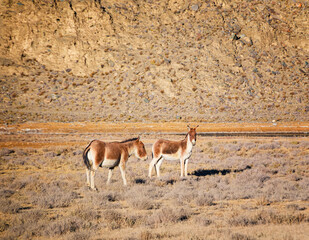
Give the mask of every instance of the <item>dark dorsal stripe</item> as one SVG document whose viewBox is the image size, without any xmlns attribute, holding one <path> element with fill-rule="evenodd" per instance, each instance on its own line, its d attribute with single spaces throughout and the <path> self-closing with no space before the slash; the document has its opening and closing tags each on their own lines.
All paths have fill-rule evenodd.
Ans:
<svg viewBox="0 0 309 240">
<path fill-rule="evenodd" d="M 132 139 L 128 139 L 121 142 L 122 143 L 124 143 L 132 141 L 135 141 L 139 138 L 130 138 Z"/>
</svg>

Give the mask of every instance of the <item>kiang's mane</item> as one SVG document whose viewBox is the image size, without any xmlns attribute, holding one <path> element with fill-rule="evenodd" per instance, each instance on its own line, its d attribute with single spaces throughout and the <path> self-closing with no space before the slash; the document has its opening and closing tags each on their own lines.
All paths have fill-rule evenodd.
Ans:
<svg viewBox="0 0 309 240">
<path fill-rule="evenodd" d="M 132 141 L 135 141 L 139 138 L 130 138 L 132 139 L 128 139 L 121 142 L 122 143 L 124 143 Z"/>
</svg>

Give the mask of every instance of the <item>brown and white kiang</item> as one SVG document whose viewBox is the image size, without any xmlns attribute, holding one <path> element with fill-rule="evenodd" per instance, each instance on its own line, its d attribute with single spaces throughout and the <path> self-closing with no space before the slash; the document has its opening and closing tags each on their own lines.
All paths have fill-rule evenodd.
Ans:
<svg viewBox="0 0 309 240">
<path fill-rule="evenodd" d="M 94 182 L 94 177 L 96 172 L 99 167 L 105 167 L 109 169 L 107 184 L 109 184 L 112 176 L 113 169 L 118 166 L 120 170 L 124 185 L 127 185 L 125 174 L 125 167 L 129 157 L 133 154 L 139 159 L 143 160 L 147 160 L 147 155 L 144 144 L 141 142 L 139 137 L 130 139 L 120 142 L 104 142 L 99 140 L 95 140 L 91 141 L 85 149 L 83 153 L 83 158 L 86 168 L 87 184 L 91 189 L 96 190 Z"/>
<path fill-rule="evenodd" d="M 163 159 L 175 161 L 173 160 L 180 160 L 181 170 L 181 177 L 187 176 L 188 161 L 192 153 L 192 149 L 196 142 L 196 130 L 198 126 L 192 129 L 188 124 L 188 132 L 183 140 L 177 141 L 173 141 L 162 139 L 157 140 L 153 145 L 152 150 L 152 156 L 153 158 L 149 166 L 149 177 L 151 177 L 153 168 L 154 166 L 156 171 L 157 177 L 160 177 L 160 167 L 163 161 Z"/>
</svg>

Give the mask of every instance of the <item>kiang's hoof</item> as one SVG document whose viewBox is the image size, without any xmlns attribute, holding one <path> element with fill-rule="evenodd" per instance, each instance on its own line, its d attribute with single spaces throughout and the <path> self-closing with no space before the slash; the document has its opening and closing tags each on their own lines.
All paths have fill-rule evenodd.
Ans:
<svg viewBox="0 0 309 240">
<path fill-rule="evenodd" d="M 96 187 L 92 188 L 89 186 L 89 189 L 93 191 L 98 191 L 98 189 Z"/>
</svg>

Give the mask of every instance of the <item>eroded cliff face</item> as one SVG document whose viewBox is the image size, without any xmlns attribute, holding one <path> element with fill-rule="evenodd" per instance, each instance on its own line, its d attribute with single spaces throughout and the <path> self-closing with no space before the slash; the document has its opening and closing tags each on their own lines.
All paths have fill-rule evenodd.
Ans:
<svg viewBox="0 0 309 240">
<path fill-rule="evenodd" d="M 17 115 L 25 120 L 39 118 L 47 120 L 63 119 L 69 121 L 76 120 L 149 120 L 254 121 L 268 121 L 274 119 L 289 121 L 308 121 L 308 85 L 309 53 L 308 28 L 309 22 L 308 1 L 223 1 L 102 1 L 98 0 L 80 1 L 74 0 L 34 1 L 23 1 L 5 0 L 0 3 L 1 22 L 0 35 L 0 68 L 2 91 L 2 106 L 7 109 L 2 120 L 11 119 Z M 98 113 L 103 106 L 105 111 Z M 53 116 L 48 109 L 55 111 Z M 87 116 L 90 111 L 92 117 Z"/>
</svg>

